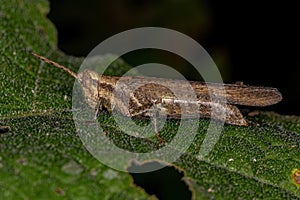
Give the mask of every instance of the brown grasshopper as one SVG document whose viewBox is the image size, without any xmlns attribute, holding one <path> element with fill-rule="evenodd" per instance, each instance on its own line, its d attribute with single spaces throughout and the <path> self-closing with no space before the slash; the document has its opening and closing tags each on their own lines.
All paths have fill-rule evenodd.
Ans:
<svg viewBox="0 0 300 200">
<path fill-rule="evenodd" d="M 163 78 L 145 77 L 122 77 L 123 82 L 121 88 L 120 95 L 114 95 L 114 91 L 118 82 L 121 77 L 115 76 L 106 76 L 90 70 L 85 70 L 77 74 L 73 72 L 69 69 L 40 55 L 33 53 L 33 55 L 45 62 L 53 65 L 65 71 L 75 78 L 80 83 L 86 102 L 90 107 L 95 109 L 96 116 L 102 106 L 109 111 L 116 109 L 125 116 L 132 117 L 153 117 L 155 123 L 156 116 L 167 116 L 170 118 L 181 118 L 183 114 L 191 118 L 197 114 L 204 118 L 213 118 L 217 120 L 224 120 L 226 124 L 231 124 L 241 126 L 247 126 L 248 124 L 239 110 L 235 105 L 258 106 L 266 106 L 278 103 L 282 98 L 280 92 L 275 88 L 265 87 L 249 86 L 241 84 L 228 84 L 206 83 L 195 81 L 189 81 L 190 86 L 192 87 L 196 95 L 196 100 L 189 101 L 187 97 L 183 99 L 178 99 L 173 92 L 162 85 L 170 85 L 175 86 L 176 90 L 181 91 L 185 91 L 184 85 L 182 80 L 176 80 Z M 221 101 L 213 102 L 211 100 L 208 86 L 213 90 L 216 97 L 221 99 Z M 211 109 L 219 110 L 226 114 L 225 117 L 217 114 L 212 115 Z M 182 113 L 181 105 L 192 108 L 196 103 L 198 109 L 185 109 L 185 113 Z M 142 86 L 133 90 L 130 84 L 125 83 L 137 83 Z M 155 124 L 155 131 L 158 138 L 162 141 L 162 139 L 159 135 Z M 124 99 L 129 99 L 129 104 L 124 102 Z M 222 102 L 222 99 L 226 99 L 226 102 Z"/>
</svg>

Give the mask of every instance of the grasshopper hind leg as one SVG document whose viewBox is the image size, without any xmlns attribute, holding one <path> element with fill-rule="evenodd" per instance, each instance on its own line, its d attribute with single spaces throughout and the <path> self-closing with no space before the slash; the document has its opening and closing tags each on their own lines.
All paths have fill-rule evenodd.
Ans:
<svg viewBox="0 0 300 200">
<path fill-rule="evenodd" d="M 156 136 L 159 141 L 158 147 L 159 146 L 161 146 L 165 144 L 165 140 L 163 138 L 160 134 L 157 127 L 157 120 L 159 112 L 159 109 L 156 104 L 156 101 L 153 101 L 153 107 L 155 108 L 151 109 L 152 113 L 153 122 L 154 130 Z"/>
<path fill-rule="evenodd" d="M 100 110 L 101 112 L 102 108 L 101 100 L 99 101 L 98 102 L 95 108 L 94 119 L 95 120 L 97 120 L 97 117 Z"/>
<path fill-rule="evenodd" d="M 97 103 L 95 107 L 94 120 L 96 120 L 99 112 L 100 111 L 102 110 L 102 98 L 100 96 L 99 89 L 99 85 L 98 88 L 98 92 Z"/>
</svg>

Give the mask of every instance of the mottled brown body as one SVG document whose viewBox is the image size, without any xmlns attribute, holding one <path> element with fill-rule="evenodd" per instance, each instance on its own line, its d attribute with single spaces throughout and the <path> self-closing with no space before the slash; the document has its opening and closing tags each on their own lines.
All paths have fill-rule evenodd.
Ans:
<svg viewBox="0 0 300 200">
<path fill-rule="evenodd" d="M 191 81 L 189 82 L 196 95 L 196 101 L 189 101 L 188 95 L 182 99 L 178 99 L 171 90 L 163 85 L 176 85 L 175 89 L 179 91 L 185 91 L 184 81 L 160 78 L 146 77 L 122 77 L 122 83 L 124 87 L 120 86 L 119 91 L 114 96 L 114 91 L 120 78 L 116 76 L 108 76 L 100 75 L 90 70 L 86 70 L 78 74 L 78 80 L 81 84 L 83 91 L 88 103 L 92 107 L 96 107 L 99 101 L 108 110 L 116 109 L 124 115 L 131 117 L 149 117 L 151 108 L 155 106 L 160 116 L 167 116 L 171 118 L 181 118 L 184 113 L 184 118 L 192 118 L 198 114 L 202 117 L 207 118 L 212 117 L 218 120 L 222 120 L 222 115 L 217 113 L 213 117 L 211 111 L 214 106 L 218 110 L 226 113 L 225 122 L 229 124 L 239 125 L 242 126 L 248 124 L 238 109 L 233 104 L 252 106 L 265 106 L 274 104 L 278 102 L 282 99 L 281 95 L 276 88 L 248 86 L 239 84 L 223 84 L 206 83 Z M 197 104 L 199 110 L 191 109 L 185 109 L 185 113 L 182 112 L 181 106 L 192 107 Z M 217 102 L 212 102 L 210 97 L 209 88 L 212 90 Z M 135 85 L 141 85 L 141 87 L 134 89 Z M 129 100 L 129 106 L 127 103 Z"/>
<path fill-rule="evenodd" d="M 159 117 L 162 116 L 167 116 L 171 118 L 194 118 L 198 116 L 206 118 L 213 118 L 219 120 L 225 120 L 225 123 L 242 126 L 247 125 L 247 122 L 235 105 L 260 106 L 265 106 L 277 103 L 282 99 L 281 95 L 276 88 L 249 86 L 241 84 L 225 84 L 205 83 L 194 81 L 189 82 L 190 88 L 186 87 L 186 81 L 160 78 L 146 77 L 128 77 L 106 76 L 97 73 L 93 71 L 88 70 L 75 74 L 65 67 L 38 55 L 34 55 L 46 62 L 54 65 L 66 71 L 77 79 L 81 86 L 88 105 L 98 111 L 99 106 L 103 106 L 109 111 L 116 110 L 126 116 L 133 117 L 147 117 L 155 115 Z M 196 96 L 189 96 L 190 92 L 185 91 L 193 89 Z M 182 97 L 177 97 L 174 93 L 180 93 Z M 173 86 L 172 91 L 165 86 Z M 217 112 L 212 114 L 212 109 Z M 225 118 L 222 116 L 225 112 Z"/>
</svg>

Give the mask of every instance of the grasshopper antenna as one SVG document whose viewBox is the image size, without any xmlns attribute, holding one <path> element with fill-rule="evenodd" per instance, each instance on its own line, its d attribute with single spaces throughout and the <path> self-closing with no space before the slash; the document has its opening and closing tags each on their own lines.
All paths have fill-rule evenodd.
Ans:
<svg viewBox="0 0 300 200">
<path fill-rule="evenodd" d="M 75 78 L 76 80 L 77 78 L 77 74 L 72 71 L 64 66 L 63 66 L 59 64 L 44 57 L 32 52 L 33 55 L 39 59 L 54 66 L 59 68 L 65 71 Z"/>
</svg>

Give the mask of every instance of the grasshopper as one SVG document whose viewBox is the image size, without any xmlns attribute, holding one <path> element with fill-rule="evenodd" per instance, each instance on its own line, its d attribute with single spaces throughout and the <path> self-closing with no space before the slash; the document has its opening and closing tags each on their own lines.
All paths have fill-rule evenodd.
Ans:
<svg viewBox="0 0 300 200">
<path fill-rule="evenodd" d="M 171 79 L 139 76 L 137 77 L 129 77 L 131 76 L 122 77 L 122 86 L 117 88 L 119 89 L 118 95 L 114 95 L 114 91 L 121 77 L 117 76 L 106 76 L 87 69 L 77 74 L 73 72 L 69 69 L 57 63 L 37 54 L 32 54 L 41 60 L 65 71 L 75 78 L 80 83 L 86 102 L 90 107 L 95 109 L 95 117 L 98 112 L 103 107 L 109 111 L 116 109 L 122 114 L 129 117 L 153 117 L 156 135 L 162 141 L 156 127 L 156 117 L 161 116 L 167 116 L 174 119 L 179 119 L 183 116 L 191 118 L 196 115 L 205 118 L 212 118 L 218 120 L 224 120 L 224 123 L 241 126 L 248 126 L 247 122 L 239 110 L 235 105 L 256 106 L 266 106 L 278 103 L 282 100 L 281 94 L 276 88 L 266 87 L 250 86 L 239 83 L 234 84 L 207 83 L 196 81 L 189 81 L 190 86 L 194 91 L 196 95 L 196 99 L 190 101 L 187 96 L 183 99 L 177 98 L 171 90 L 163 85 L 170 85 L 175 87 L 172 87 L 182 93 L 187 89 L 183 86 L 185 81 Z M 215 97 L 221 101 L 211 101 L 209 88 L 213 90 Z M 212 108 L 223 112 L 226 116 L 216 114 L 212 115 Z M 181 107 L 183 105 L 187 108 L 197 106 L 198 109 L 185 109 L 183 114 Z M 142 85 L 133 91 L 133 85 Z M 124 102 L 124 99 L 129 99 L 129 104 Z"/>
</svg>

